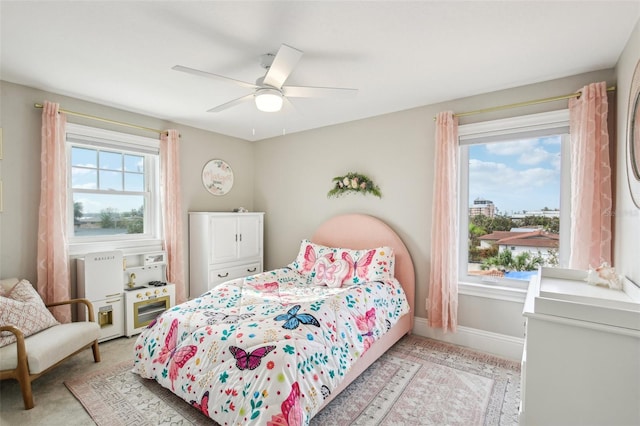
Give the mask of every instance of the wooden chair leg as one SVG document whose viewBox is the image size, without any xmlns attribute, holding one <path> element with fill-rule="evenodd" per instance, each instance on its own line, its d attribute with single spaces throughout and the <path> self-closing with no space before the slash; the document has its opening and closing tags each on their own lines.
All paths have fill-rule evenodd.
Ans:
<svg viewBox="0 0 640 426">
<path fill-rule="evenodd" d="M 28 366 L 21 364 L 17 369 L 17 374 L 16 378 L 20 386 L 24 404 L 26 410 L 32 409 L 34 406 L 33 396 L 32 392 L 31 379 L 29 375 Z"/>
<path fill-rule="evenodd" d="M 101 359 L 98 342 L 97 340 L 93 342 L 92 348 L 94 360 L 96 363 L 101 361 Z"/>
</svg>

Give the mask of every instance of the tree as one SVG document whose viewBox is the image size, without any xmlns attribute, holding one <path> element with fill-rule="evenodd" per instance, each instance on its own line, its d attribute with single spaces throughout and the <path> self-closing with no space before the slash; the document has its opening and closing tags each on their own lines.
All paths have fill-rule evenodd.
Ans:
<svg viewBox="0 0 640 426">
<path fill-rule="evenodd" d="M 557 267 L 559 264 L 559 253 L 557 248 L 551 248 L 553 249 L 548 249 L 547 254 L 547 256 L 545 260 L 545 266 L 553 267 Z"/>
<path fill-rule="evenodd" d="M 140 234 L 144 232 L 144 227 L 143 218 L 141 217 L 134 217 L 127 221 L 127 233 L 130 234 Z"/>
<path fill-rule="evenodd" d="M 530 271 L 535 270 L 545 262 L 544 258 L 539 251 L 535 255 L 530 252 L 526 251 L 519 254 L 514 258 L 510 249 L 504 249 L 497 254 L 497 256 L 490 257 L 483 262 L 481 266 L 481 270 L 487 270 L 493 267 L 503 271 Z"/>
<path fill-rule="evenodd" d="M 479 237 L 488 234 L 485 228 L 476 224 L 472 222 L 468 225 L 469 229 L 469 247 L 477 247 L 479 244 Z"/>
<path fill-rule="evenodd" d="M 470 224 L 483 228 L 487 233 L 491 233 L 495 231 L 509 231 L 514 225 L 514 224 L 511 218 L 505 215 L 496 215 L 493 217 L 482 215 L 475 215 L 470 217 Z"/>
<path fill-rule="evenodd" d="M 540 226 L 547 232 L 558 234 L 559 232 L 559 217 L 528 216 L 525 217 L 517 221 L 518 226 L 527 227 L 536 227 Z"/>
<path fill-rule="evenodd" d="M 79 226 L 79 219 L 83 217 L 83 204 L 80 202 L 74 202 L 74 224 L 75 226 Z"/>
<path fill-rule="evenodd" d="M 101 228 L 116 228 L 117 211 L 112 208 L 102 209 L 100 215 L 100 220 Z"/>
<path fill-rule="evenodd" d="M 143 205 L 138 209 L 133 209 L 128 213 L 126 214 L 127 218 L 126 222 L 127 232 L 129 234 L 140 234 L 144 232 Z"/>
</svg>

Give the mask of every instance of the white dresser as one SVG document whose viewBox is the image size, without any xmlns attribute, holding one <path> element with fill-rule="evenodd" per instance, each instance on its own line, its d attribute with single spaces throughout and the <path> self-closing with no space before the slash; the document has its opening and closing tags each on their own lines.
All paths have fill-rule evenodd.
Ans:
<svg viewBox="0 0 640 426">
<path fill-rule="evenodd" d="M 264 213 L 232 213 L 210 212 L 189 212 L 189 268 L 190 274 L 189 297 L 194 298 L 204 293 L 217 284 L 225 281 L 254 274 L 263 271 L 263 225 Z"/>
<path fill-rule="evenodd" d="M 563 269 L 542 268 L 540 274 L 532 280 L 525 303 L 526 333 L 522 364 L 520 425 L 640 425 L 640 289 L 627 279 L 623 291 L 588 285 L 584 280 L 586 271 Z"/>
</svg>

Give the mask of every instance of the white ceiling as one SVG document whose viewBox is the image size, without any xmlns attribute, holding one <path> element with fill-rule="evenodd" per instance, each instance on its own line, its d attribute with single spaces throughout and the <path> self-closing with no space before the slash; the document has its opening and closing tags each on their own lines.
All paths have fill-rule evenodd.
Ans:
<svg viewBox="0 0 640 426">
<path fill-rule="evenodd" d="M 425 1 L 419 2 L 239 1 L 0 1 L 1 28 L 0 78 L 8 81 L 249 140 L 257 140 L 310 129 L 517 86 L 613 67 L 640 16 L 640 1 Z M 345 87 L 360 89 L 354 99 L 294 99 L 279 113 L 258 112 L 251 101 L 220 113 L 206 113 L 210 108 L 250 93 L 250 89 L 171 70 L 178 64 L 250 82 L 265 74 L 259 63 L 261 54 L 275 53 L 283 42 L 305 52 L 286 85 Z"/>
</svg>

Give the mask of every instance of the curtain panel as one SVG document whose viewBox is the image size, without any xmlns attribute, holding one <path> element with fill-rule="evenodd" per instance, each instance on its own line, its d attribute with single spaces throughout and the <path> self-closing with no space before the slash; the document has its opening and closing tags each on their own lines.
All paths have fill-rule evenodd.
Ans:
<svg viewBox="0 0 640 426">
<path fill-rule="evenodd" d="M 66 115 L 59 113 L 59 104 L 44 101 L 42 116 L 41 143 L 41 190 L 39 212 L 37 251 L 37 289 L 46 304 L 70 299 L 70 278 L 68 261 L 67 242 L 67 165 L 65 146 L 65 137 Z M 71 312 L 69 306 L 60 306 L 52 309 L 53 316 L 62 323 L 71 321 Z"/>
<path fill-rule="evenodd" d="M 435 171 L 432 210 L 431 249 L 431 262 L 429 286 L 428 326 L 436 328 L 441 328 L 445 331 L 456 331 L 457 325 L 458 293 L 458 162 L 458 122 L 451 111 L 439 113 L 436 118 L 435 143 Z"/>
<path fill-rule="evenodd" d="M 606 83 L 600 82 L 588 85 L 581 89 L 580 97 L 569 101 L 571 144 L 571 248 L 569 267 L 583 270 L 598 266 L 604 262 L 611 262 L 612 187 L 609 151 L 609 138 L 607 124 L 608 107 Z"/>
<path fill-rule="evenodd" d="M 183 237 L 184 239 L 180 185 L 179 144 L 179 134 L 177 130 L 169 130 L 161 135 L 160 147 L 161 185 L 161 194 L 164 240 L 165 249 L 167 253 L 168 262 L 167 267 L 167 281 L 176 285 L 176 303 L 186 302 Z"/>
</svg>

